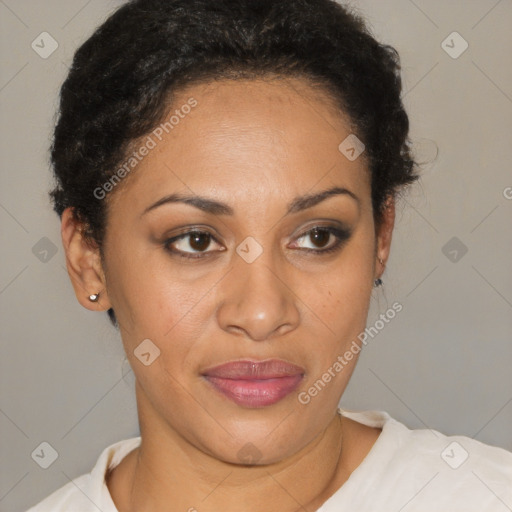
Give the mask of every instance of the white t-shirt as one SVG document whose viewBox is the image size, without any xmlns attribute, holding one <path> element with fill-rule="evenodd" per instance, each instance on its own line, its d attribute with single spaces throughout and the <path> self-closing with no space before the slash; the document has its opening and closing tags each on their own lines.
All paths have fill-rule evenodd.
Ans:
<svg viewBox="0 0 512 512">
<path fill-rule="evenodd" d="M 377 411 L 351 412 L 340 409 L 342 415 L 369 426 L 382 428 L 382 432 L 366 457 L 346 481 L 316 512 L 356 511 L 405 512 L 487 512 L 510 512 L 512 508 L 512 453 L 501 448 L 490 446 L 464 436 L 446 436 L 436 431 L 427 429 L 411 430 L 384 412 Z M 106 470 L 115 466 L 131 451 L 139 446 L 141 438 L 137 437 L 117 442 L 104 449 L 91 472 L 75 479 L 53 493 L 26 512 L 118 512 L 113 502 L 105 481 Z"/>
</svg>

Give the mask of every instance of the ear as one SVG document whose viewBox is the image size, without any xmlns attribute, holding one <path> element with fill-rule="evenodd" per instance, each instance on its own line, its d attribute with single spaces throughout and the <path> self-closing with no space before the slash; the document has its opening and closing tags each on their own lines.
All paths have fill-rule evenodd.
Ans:
<svg viewBox="0 0 512 512">
<path fill-rule="evenodd" d="M 384 271 L 387 261 L 389 257 L 393 231 L 395 220 L 395 201 L 393 196 L 389 196 L 385 204 L 381 217 L 381 221 L 376 228 L 376 235 L 377 239 L 376 250 L 376 279 L 381 277 Z M 383 262 L 381 265 L 380 260 Z"/>
<path fill-rule="evenodd" d="M 102 267 L 99 247 L 86 239 L 83 233 L 84 225 L 77 221 L 73 213 L 73 207 L 64 209 L 61 219 L 61 236 L 66 258 L 66 266 L 77 298 L 80 304 L 87 309 L 95 311 L 108 310 L 111 306 L 107 292 L 105 275 Z M 93 294 L 99 294 L 98 302 L 91 302 L 88 297 Z"/>
</svg>

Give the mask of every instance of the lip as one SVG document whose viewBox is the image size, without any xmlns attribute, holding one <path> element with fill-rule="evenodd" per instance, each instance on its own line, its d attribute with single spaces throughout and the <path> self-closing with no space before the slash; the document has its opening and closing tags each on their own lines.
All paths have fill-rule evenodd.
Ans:
<svg viewBox="0 0 512 512">
<path fill-rule="evenodd" d="M 271 359 L 266 361 L 243 360 L 231 361 L 208 369 L 202 372 L 203 377 L 219 392 L 238 405 L 251 408 L 263 407 L 275 404 L 286 397 L 297 388 L 304 376 L 305 370 L 301 367 L 279 359 Z"/>
</svg>

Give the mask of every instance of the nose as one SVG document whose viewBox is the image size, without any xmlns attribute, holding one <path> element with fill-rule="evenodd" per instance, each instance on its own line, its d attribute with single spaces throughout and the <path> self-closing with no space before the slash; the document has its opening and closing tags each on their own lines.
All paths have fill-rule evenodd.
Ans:
<svg viewBox="0 0 512 512">
<path fill-rule="evenodd" d="M 284 262 L 275 262 L 270 251 L 264 251 L 253 263 L 248 263 L 237 255 L 234 260 L 233 267 L 226 278 L 222 282 L 221 303 L 217 310 L 217 321 L 222 329 L 233 334 L 241 335 L 255 341 L 264 341 L 273 337 L 283 335 L 297 327 L 300 320 L 300 312 L 297 307 L 298 298 L 294 292 L 292 284 L 283 271 Z"/>
</svg>

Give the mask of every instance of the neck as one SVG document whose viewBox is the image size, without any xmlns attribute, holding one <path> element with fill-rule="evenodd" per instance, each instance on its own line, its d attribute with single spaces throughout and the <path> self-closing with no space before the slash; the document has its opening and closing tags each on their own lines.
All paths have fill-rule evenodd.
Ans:
<svg viewBox="0 0 512 512">
<path fill-rule="evenodd" d="M 118 476 L 116 485 L 111 486 L 111 494 L 120 512 L 165 510 L 171 512 L 177 511 L 204 512 L 223 510 L 224 512 L 239 511 L 251 512 L 262 509 L 262 501 L 265 500 L 265 509 L 285 511 L 315 510 L 338 489 L 349 476 L 341 460 L 343 434 L 343 422 L 341 416 L 335 414 L 325 429 L 307 445 L 291 456 L 272 464 L 247 466 L 229 463 L 215 458 L 190 443 L 161 421 L 148 421 L 147 415 L 155 411 L 147 403 L 139 409 L 142 442 L 139 448 L 128 455 L 122 462 L 124 469 Z"/>
</svg>

